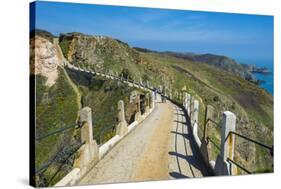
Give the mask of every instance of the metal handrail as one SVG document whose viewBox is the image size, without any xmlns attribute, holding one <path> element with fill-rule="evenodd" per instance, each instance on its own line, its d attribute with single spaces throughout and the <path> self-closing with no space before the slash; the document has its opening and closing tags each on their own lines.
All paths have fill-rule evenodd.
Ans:
<svg viewBox="0 0 281 189">
<path fill-rule="evenodd" d="M 220 152 L 220 147 L 209 137 L 206 138 L 208 142 L 211 142 Z"/>
<path fill-rule="evenodd" d="M 62 167 L 66 164 L 67 160 L 77 152 L 81 147 L 81 146 L 85 144 L 85 141 L 81 143 L 74 149 L 76 150 L 70 151 L 70 152 L 67 157 L 63 160 L 63 162 L 59 167 L 55 173 L 54 175 L 53 173 L 53 175 L 49 181 L 48 180 L 47 186 L 49 186 L 52 181 L 57 175 L 61 170 Z"/>
<path fill-rule="evenodd" d="M 52 131 L 42 136 L 37 137 L 35 140 L 38 141 L 42 140 L 56 134 L 60 133 L 69 129 L 71 129 L 75 128 L 76 129 L 81 127 L 77 127 L 76 123 L 75 125 L 68 126 L 60 128 L 54 131 Z"/>
<path fill-rule="evenodd" d="M 227 161 L 235 165 L 244 171 L 249 174 L 252 174 L 252 172 L 251 172 L 245 168 L 241 166 L 241 165 L 237 163 L 233 160 L 232 160 L 229 158 L 227 158 Z"/>
<path fill-rule="evenodd" d="M 35 174 L 41 173 L 48 169 L 50 165 L 51 165 L 55 162 L 56 162 L 58 158 L 60 155 L 65 153 L 65 150 L 64 152 L 62 147 L 59 151 L 58 149 L 58 153 L 55 153 L 57 154 L 53 157 L 55 158 L 53 158 L 39 168 L 37 170 L 36 168 Z M 79 148 L 84 144 L 86 143 L 84 142 L 80 144 L 79 144 L 76 150 L 76 147 L 74 151 L 76 151 L 74 152 L 78 151 Z"/>
<path fill-rule="evenodd" d="M 273 146 L 271 147 L 267 145 L 255 140 L 240 134 L 236 132 L 230 131 L 228 136 L 225 138 L 227 139 L 230 134 L 233 134 L 242 138 L 258 145 L 269 150 L 270 150 L 270 152 L 273 156 Z"/>
<path fill-rule="evenodd" d="M 217 122 L 209 118 L 208 118 L 205 124 L 207 124 L 209 121 L 215 124 L 217 127 L 222 128 L 220 124 L 220 123 Z"/>
</svg>

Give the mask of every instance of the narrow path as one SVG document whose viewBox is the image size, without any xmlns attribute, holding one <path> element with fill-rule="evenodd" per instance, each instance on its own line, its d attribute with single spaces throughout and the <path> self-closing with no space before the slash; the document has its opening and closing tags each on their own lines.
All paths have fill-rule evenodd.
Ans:
<svg viewBox="0 0 281 189">
<path fill-rule="evenodd" d="M 193 139 L 191 130 L 188 126 L 183 110 L 176 106 L 174 106 L 174 113 L 173 128 L 171 132 L 171 138 L 169 156 L 169 170 L 170 170 L 169 174 L 171 179 L 186 178 L 202 177 L 208 175 L 207 170 L 205 166 L 203 161 L 200 156 L 199 153 L 195 147 L 196 145 Z"/>
<path fill-rule="evenodd" d="M 143 181 L 154 180 L 162 180 L 184 178 L 199 177 L 206 176 L 207 172 L 201 159 L 196 153 L 198 153 L 194 148 L 191 136 L 186 123 L 182 110 L 178 107 L 169 102 L 165 103 L 158 103 L 153 113 L 146 119 L 133 131 L 121 141 L 80 181 L 79 185 L 90 184 L 112 183 L 125 182 Z"/>
<path fill-rule="evenodd" d="M 155 109 L 142 123 L 119 143 L 83 178 L 79 184 L 96 184 L 103 183 L 126 182 L 149 180 L 154 180 L 169 179 L 168 171 L 168 162 L 169 140 L 170 136 L 169 132 L 171 128 L 173 120 L 173 109 L 171 104 L 158 103 Z"/>
<path fill-rule="evenodd" d="M 58 39 L 54 39 L 54 44 L 57 51 L 57 55 L 60 61 L 60 64 L 59 64 L 64 73 L 64 74 L 66 77 L 69 83 L 73 89 L 76 94 L 77 98 L 76 99 L 79 111 L 82 107 L 81 102 L 81 99 L 82 97 L 78 88 L 75 84 L 71 79 L 65 69 L 64 66 L 65 65 L 68 63 L 69 64 L 67 60 L 65 59 L 63 55 L 60 47 L 58 43 Z"/>
</svg>

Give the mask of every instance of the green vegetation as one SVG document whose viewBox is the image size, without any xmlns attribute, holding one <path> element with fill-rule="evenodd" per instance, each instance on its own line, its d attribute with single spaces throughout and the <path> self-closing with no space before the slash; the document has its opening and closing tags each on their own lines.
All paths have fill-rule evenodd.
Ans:
<svg viewBox="0 0 281 189">
<path fill-rule="evenodd" d="M 125 43 L 106 37 L 85 36 L 81 34 L 67 34 L 72 36 L 71 41 L 75 41 L 75 45 L 71 51 L 72 63 L 81 66 L 105 72 L 109 70 L 120 73 L 124 73 L 134 80 L 146 82 L 147 81 L 154 86 L 164 85 L 174 96 L 176 90 L 179 92 L 186 90 L 196 98 L 200 102 L 199 113 L 199 135 L 201 138 L 203 134 L 204 114 L 206 105 L 212 105 L 215 109 L 215 121 L 220 122 L 223 111 L 229 110 L 235 113 L 237 117 L 237 131 L 247 136 L 272 145 L 273 139 L 273 99 L 271 95 L 256 85 L 242 78 L 242 76 L 248 77 L 248 72 L 232 60 L 226 57 L 221 56 L 209 55 L 200 56 L 190 55 L 192 58 L 179 57 L 172 53 L 160 53 L 136 48 L 132 49 Z M 243 144 L 246 143 L 237 138 L 236 158 L 241 159 L 242 164 L 253 169 L 260 167 L 263 169 L 268 169 L 268 162 L 272 162 L 272 158 L 268 156 L 263 156 L 255 146 Z M 214 141 L 218 141 L 220 137 L 220 130 L 210 130 L 210 136 L 214 138 Z M 63 38 L 68 41 L 71 38 Z M 235 71 L 235 74 L 230 73 Z M 216 151 L 212 148 L 211 151 Z M 248 152 L 253 151 L 253 153 Z"/>
<path fill-rule="evenodd" d="M 76 102 L 76 96 L 72 88 L 67 82 L 66 78 L 62 70 L 58 70 L 60 71 L 59 77 L 57 80 L 56 84 L 51 87 L 48 87 L 44 85 L 46 79 L 42 76 L 37 75 L 36 78 L 36 136 L 38 137 L 42 136 L 47 133 L 66 126 L 74 125 L 77 117 L 78 108 Z M 68 147 L 70 143 L 75 143 L 79 139 L 79 135 L 73 130 L 68 130 L 68 131 L 51 136 L 40 141 L 36 142 L 36 160 L 35 164 L 37 169 L 46 163 L 51 159 L 59 152 Z M 60 162 L 56 162 L 49 167 L 41 176 L 39 183 L 43 184 L 47 184 L 51 178 L 58 169 L 60 165 Z M 62 176 L 68 173 L 65 168 L 65 171 L 60 172 L 59 175 L 52 180 L 51 183 L 52 184 L 56 183 Z M 68 166 L 70 167 L 73 165 L 69 164 Z"/>
<path fill-rule="evenodd" d="M 70 40 L 66 40 L 64 37 L 60 36 L 59 40 L 59 44 L 61 48 L 63 54 L 65 58 L 66 56 L 67 58 L 67 52 L 68 54 L 70 43 L 72 42 Z"/>
<path fill-rule="evenodd" d="M 216 122 L 220 122 L 223 111 L 229 110 L 235 113 L 237 117 L 237 131 L 242 134 L 268 144 L 273 144 L 273 97 L 258 86 L 240 77 L 209 64 L 174 56 L 169 53 L 161 53 L 138 49 L 132 49 L 126 43 L 107 37 L 101 37 L 89 36 L 78 33 L 60 35 L 59 44 L 65 57 L 71 64 L 102 72 L 111 72 L 139 82 L 140 80 L 144 83 L 148 82 L 154 87 L 164 86 L 171 95 L 186 91 L 199 100 L 199 137 L 203 136 L 204 115 L 206 105 L 211 105 L 216 109 L 214 117 Z M 82 96 L 81 103 L 83 107 L 88 106 L 92 109 L 93 125 L 93 134 L 99 144 L 103 143 L 114 135 L 117 122 L 117 102 L 124 99 L 126 112 L 126 121 L 132 122 L 135 112 L 135 104 L 130 102 L 130 96 L 134 93 L 143 93 L 145 92 L 131 88 L 119 82 L 107 80 L 77 71 L 72 71 L 65 68 L 70 77 L 78 87 Z M 66 79 L 63 71 L 59 70 L 59 78 L 51 88 L 45 86 L 45 78 L 41 76 L 36 76 L 36 133 L 40 136 L 63 126 L 74 124 L 77 116 L 78 109 L 76 101 L 77 96 Z M 254 145 L 250 145 L 237 137 L 236 143 L 235 160 L 252 171 L 260 172 L 267 171 L 272 171 L 272 157 L 264 150 Z M 71 130 L 62 135 L 56 135 L 36 144 L 36 164 L 37 168 L 50 159 L 67 144 L 79 141 L 79 134 Z M 220 128 L 208 128 L 208 135 L 216 144 L 220 145 Z M 65 175 L 71 166 L 70 161 L 57 176 L 52 182 L 53 184 Z M 48 180 L 59 165 L 53 165 L 41 176 Z M 210 157 L 214 160 L 219 152 L 213 145 L 209 144 Z M 177 102 L 182 103 L 179 98 Z"/>
<path fill-rule="evenodd" d="M 80 72 L 74 71 L 67 69 L 68 74 L 75 83 L 79 88 L 82 93 L 82 103 L 84 108 L 86 106 L 92 108 L 93 130 L 93 134 L 98 143 L 103 143 L 115 135 L 115 127 L 117 124 L 117 105 L 119 100 L 123 100 L 125 104 L 127 110 L 126 115 L 127 122 L 129 123 L 135 113 L 135 107 L 134 103 L 129 103 L 129 97 L 133 91 L 138 91 L 140 94 L 145 92 L 132 88 L 131 88 L 124 84 L 116 81 L 106 80 L 101 77 L 92 77 L 91 75 Z"/>
</svg>

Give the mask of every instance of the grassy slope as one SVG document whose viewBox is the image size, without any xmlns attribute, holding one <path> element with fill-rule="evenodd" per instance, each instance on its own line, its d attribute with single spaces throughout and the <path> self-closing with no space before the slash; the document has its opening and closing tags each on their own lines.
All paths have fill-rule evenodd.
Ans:
<svg viewBox="0 0 281 189">
<path fill-rule="evenodd" d="M 273 139 L 272 135 L 273 131 L 273 99 L 271 95 L 255 85 L 240 78 L 206 64 L 184 60 L 162 54 L 152 53 L 139 53 L 131 48 L 127 45 L 109 38 L 98 41 L 95 38 L 89 37 L 75 38 L 72 43 L 61 41 L 61 46 L 67 54 L 72 54 L 72 63 L 78 65 L 85 67 L 89 67 L 92 69 L 106 71 L 111 70 L 119 73 L 127 69 L 130 76 L 139 82 L 140 77 L 144 83 L 147 81 L 155 86 L 163 85 L 167 87 L 180 91 L 185 85 L 188 91 L 200 101 L 199 134 L 202 136 L 204 117 L 205 105 L 210 104 L 214 106 L 216 110 L 215 115 L 216 121 L 220 120 L 223 111 L 228 110 L 235 112 L 238 118 L 237 129 L 240 133 L 267 143 L 272 143 Z M 236 159 L 240 162 L 253 170 L 258 169 L 263 170 L 271 167 L 272 159 L 266 155 L 261 149 L 237 139 L 237 150 Z M 212 128 L 209 132 L 217 144 L 219 144 L 219 130 Z M 72 44 L 70 48 L 64 44 Z"/>
<path fill-rule="evenodd" d="M 72 71 L 68 69 L 67 72 L 71 78 L 79 88 L 82 94 L 82 101 L 83 107 L 87 106 L 92 109 L 93 127 L 93 131 L 94 137 L 98 143 L 102 143 L 106 141 L 110 138 L 115 135 L 115 127 L 117 124 L 117 105 L 119 100 L 124 100 L 125 107 L 128 111 L 126 115 L 126 118 L 128 122 L 134 114 L 134 104 L 129 103 L 129 97 L 133 90 L 137 90 L 115 81 L 108 81 L 103 78 L 99 77 L 93 78 L 91 75 L 76 71 Z M 143 92 L 144 91 L 138 91 Z"/>
<path fill-rule="evenodd" d="M 265 143 L 272 144 L 273 140 L 272 131 L 273 133 L 273 100 L 272 96 L 262 89 L 253 84 L 235 76 L 206 64 L 184 60 L 168 56 L 151 53 L 141 53 L 145 58 L 161 67 L 165 67 L 176 77 L 172 87 L 180 90 L 185 84 L 189 92 L 197 97 L 200 102 L 200 114 L 199 121 L 201 129 L 199 131 L 199 135 L 202 136 L 204 113 L 205 105 L 209 104 L 214 106 L 217 112 L 216 113 L 217 122 L 221 119 L 220 115 L 225 110 L 234 111 L 238 119 L 237 128 L 238 132 L 242 133 L 247 136 L 254 138 Z M 256 162 L 251 163 L 246 160 L 240 160 L 242 158 L 246 159 L 251 155 L 239 148 L 243 145 L 246 148 L 243 140 L 238 139 L 238 144 L 237 148 L 240 153 L 236 155 L 236 157 L 251 170 L 266 170 L 271 169 L 272 159 L 264 150 L 257 146 L 253 147 L 246 147 L 251 149 L 256 148 Z M 219 129 L 213 129 L 209 132 L 217 144 L 220 144 L 219 137 Z M 256 126 L 263 128 L 262 132 L 257 131 Z M 217 96 L 219 100 L 215 100 Z"/>
<path fill-rule="evenodd" d="M 55 84 L 51 87 L 45 86 L 45 81 L 46 79 L 42 76 L 36 76 L 36 135 L 41 136 L 57 129 L 65 126 L 74 125 L 77 117 L 78 107 L 76 101 L 76 95 L 71 87 L 68 83 L 63 71 L 59 69 L 60 74 Z M 49 160 L 53 158 L 56 153 L 60 151 L 65 147 L 67 147 L 69 143 L 74 142 L 76 133 L 72 129 L 61 134 L 54 135 L 42 140 L 42 141 L 36 143 L 36 168 L 38 168 Z M 59 164 L 53 164 L 44 174 L 45 177 L 48 181 L 58 168 Z M 52 183 L 54 183 L 60 179 L 62 175 L 64 175 L 68 172 L 60 172 L 60 174 L 54 179 Z"/>
</svg>

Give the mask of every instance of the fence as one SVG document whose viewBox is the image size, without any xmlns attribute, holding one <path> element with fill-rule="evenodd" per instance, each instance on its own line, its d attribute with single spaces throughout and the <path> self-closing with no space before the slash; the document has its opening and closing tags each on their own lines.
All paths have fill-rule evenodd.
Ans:
<svg viewBox="0 0 281 189">
<path fill-rule="evenodd" d="M 193 136 L 198 147 L 205 162 L 208 166 L 213 174 L 220 175 L 232 175 L 236 174 L 236 168 L 237 168 L 249 174 L 253 173 L 253 171 L 250 171 L 240 164 L 234 160 L 235 146 L 235 138 L 238 137 L 242 138 L 250 143 L 258 145 L 267 150 L 267 152 L 273 157 L 273 145 L 271 146 L 258 141 L 249 137 L 236 132 L 236 118 L 235 114 L 229 111 L 225 111 L 222 115 L 222 119 L 220 122 L 216 122 L 213 117 L 215 111 L 213 107 L 209 105 L 206 106 L 205 113 L 203 132 L 203 136 L 204 137 L 200 138 L 198 133 L 199 129 L 198 121 L 199 111 L 199 101 L 186 92 L 181 95 L 179 93 L 175 93 L 176 100 L 182 100 L 184 107 L 190 119 L 192 131 Z M 210 127 L 214 128 L 219 129 L 221 133 L 220 144 L 217 144 L 216 140 L 209 136 L 208 129 Z M 208 150 L 208 145 L 211 144 L 218 153 L 215 161 L 210 159 L 210 154 Z M 180 97 L 183 96 L 183 99 Z"/>
<path fill-rule="evenodd" d="M 83 142 L 81 143 L 75 143 L 71 145 L 67 148 L 63 147 L 58 150 L 58 151 L 53 157 L 35 170 L 35 178 L 34 178 L 37 184 L 37 186 L 41 187 L 45 187 L 50 186 L 58 174 L 65 165 L 70 163 L 69 161 L 83 144 Z M 82 128 L 81 124 L 80 126 L 76 124 L 74 125 L 68 126 L 57 129 L 46 134 L 41 136 L 36 137 L 35 142 L 36 140 L 36 145 L 37 144 L 52 136 L 57 135 L 63 134 L 64 132 L 75 129 L 82 129 Z M 48 180 L 44 174 L 44 173 L 49 170 L 53 164 L 58 164 L 57 169 L 54 174 L 50 175 Z"/>
</svg>

